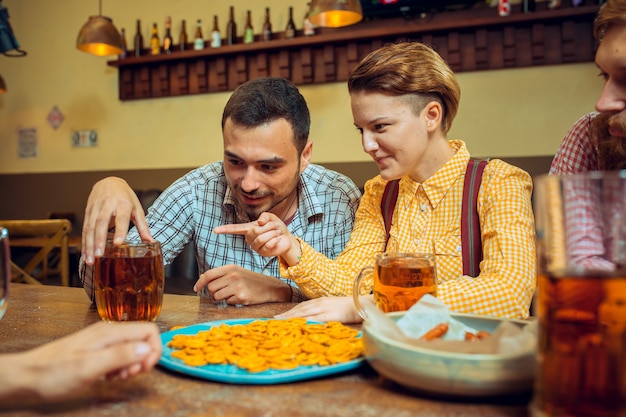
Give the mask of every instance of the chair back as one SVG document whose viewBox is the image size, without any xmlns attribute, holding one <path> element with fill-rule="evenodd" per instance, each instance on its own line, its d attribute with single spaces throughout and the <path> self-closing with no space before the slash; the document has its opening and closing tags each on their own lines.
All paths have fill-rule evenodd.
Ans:
<svg viewBox="0 0 626 417">
<path fill-rule="evenodd" d="M 69 287 L 69 267 L 68 236 L 71 231 L 71 222 L 66 219 L 38 219 L 34 220 L 0 220 L 0 226 L 8 229 L 11 248 L 35 248 L 35 253 L 24 266 L 19 266 L 11 260 L 11 268 L 14 281 L 25 282 L 33 284 L 41 284 L 40 279 L 44 279 L 53 271 L 47 270 L 52 258 L 58 255 L 58 272 L 61 277 L 61 284 Z M 41 266 L 40 278 L 35 278 L 38 266 Z"/>
</svg>

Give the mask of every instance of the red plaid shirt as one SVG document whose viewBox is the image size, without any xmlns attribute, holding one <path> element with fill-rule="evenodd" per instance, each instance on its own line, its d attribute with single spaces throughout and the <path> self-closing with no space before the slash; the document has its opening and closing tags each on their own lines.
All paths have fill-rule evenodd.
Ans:
<svg viewBox="0 0 626 417">
<path fill-rule="evenodd" d="M 597 144 L 590 133 L 591 121 L 600 113 L 592 112 L 581 117 L 567 132 L 552 162 L 550 169 L 550 174 L 569 174 L 587 171 L 598 170 L 598 153 Z"/>
<path fill-rule="evenodd" d="M 566 243 L 567 261 L 568 265 L 575 265 L 584 267 L 588 269 L 611 270 L 614 266 L 611 260 L 615 259 L 615 248 L 609 233 L 610 226 L 603 224 L 602 220 L 611 219 L 617 215 L 616 211 L 618 207 L 613 200 L 623 192 L 619 187 L 619 181 L 609 184 L 603 191 L 595 188 L 598 184 L 594 181 L 572 180 L 566 180 L 563 192 L 566 206 L 565 215 Z M 550 174 L 571 174 L 599 170 L 597 141 L 591 134 L 591 123 L 599 113 L 591 112 L 579 118 L 566 134 L 552 162 L 550 169 Z"/>
</svg>

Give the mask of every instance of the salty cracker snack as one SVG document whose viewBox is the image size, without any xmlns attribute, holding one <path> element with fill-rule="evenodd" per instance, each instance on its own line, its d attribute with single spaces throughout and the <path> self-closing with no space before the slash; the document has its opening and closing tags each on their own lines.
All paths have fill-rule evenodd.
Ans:
<svg viewBox="0 0 626 417">
<path fill-rule="evenodd" d="M 306 319 L 289 319 L 285 320 L 272 319 L 268 320 L 256 320 L 249 323 L 232 325 L 222 324 L 193 335 L 175 334 L 167 345 L 173 349 L 171 356 L 179 359 L 189 366 L 204 366 L 210 364 L 233 364 L 252 373 L 256 373 L 270 370 L 288 370 L 303 366 L 319 365 L 323 366 L 347 362 L 361 356 L 363 352 L 363 345 L 357 330 L 352 329 L 338 322 L 318 323 L 307 323 Z"/>
</svg>

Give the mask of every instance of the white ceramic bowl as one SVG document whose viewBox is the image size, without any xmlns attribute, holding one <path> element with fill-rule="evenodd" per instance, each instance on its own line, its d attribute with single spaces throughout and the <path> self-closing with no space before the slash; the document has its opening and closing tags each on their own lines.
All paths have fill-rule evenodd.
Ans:
<svg viewBox="0 0 626 417">
<path fill-rule="evenodd" d="M 439 395 L 475 397 L 496 396 L 531 391 L 533 383 L 535 366 L 535 352 L 516 354 L 467 354 L 446 352 L 417 347 L 390 339 L 373 330 L 366 321 L 363 327 L 363 333 L 366 359 L 377 372 L 394 381 L 411 389 Z M 503 320 L 510 321 L 520 326 L 525 326 L 528 322 L 520 320 L 513 320 L 452 313 L 452 317 L 477 330 L 494 331 Z M 399 319 L 404 313 L 388 313 L 395 320 Z"/>
</svg>

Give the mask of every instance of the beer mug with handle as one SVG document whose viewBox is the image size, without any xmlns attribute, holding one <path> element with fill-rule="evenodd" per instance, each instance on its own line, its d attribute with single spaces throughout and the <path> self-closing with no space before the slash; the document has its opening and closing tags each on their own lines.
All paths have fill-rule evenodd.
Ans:
<svg viewBox="0 0 626 417">
<path fill-rule="evenodd" d="M 116 245 L 109 239 L 103 255 L 95 258 L 94 273 L 95 298 L 99 316 L 106 321 L 154 321 L 160 313 L 162 305 L 164 286 L 164 269 L 161 246 L 159 242 L 126 242 Z"/>
<path fill-rule="evenodd" d="M 8 230 L 5 228 L 0 228 L 0 320 L 4 315 L 8 306 L 9 287 L 11 280 L 10 257 L 10 250 Z"/>
<path fill-rule="evenodd" d="M 354 302 L 358 313 L 363 319 L 367 319 L 367 313 L 362 307 L 358 297 L 362 294 L 362 284 L 365 278 L 373 280 L 372 290 L 376 306 L 384 312 L 403 311 L 407 310 L 425 294 L 436 296 L 437 282 L 435 264 L 435 255 L 420 253 L 406 253 L 386 252 L 376 254 L 373 266 L 364 267 L 358 274 L 355 280 L 353 294 Z"/>
</svg>

